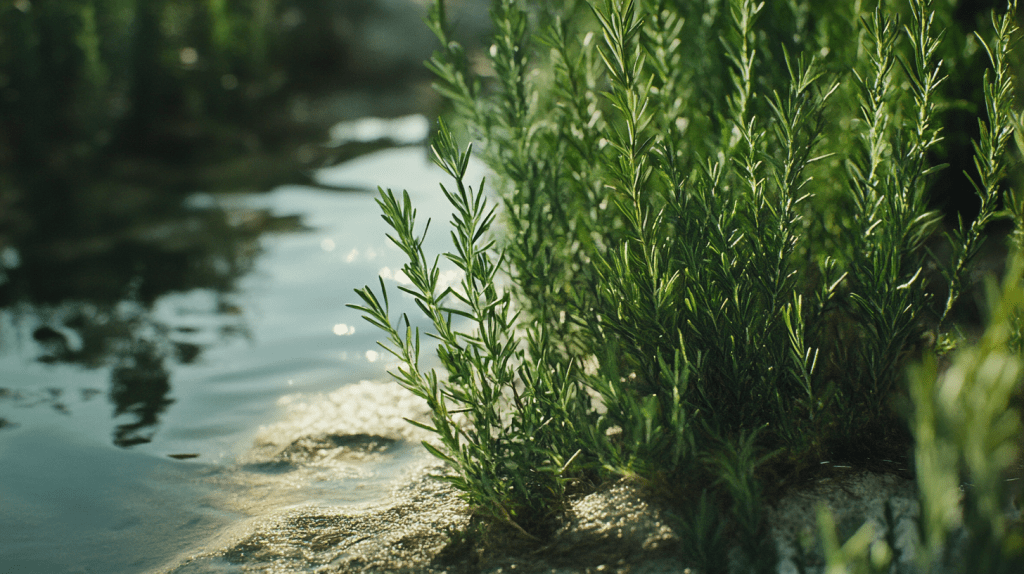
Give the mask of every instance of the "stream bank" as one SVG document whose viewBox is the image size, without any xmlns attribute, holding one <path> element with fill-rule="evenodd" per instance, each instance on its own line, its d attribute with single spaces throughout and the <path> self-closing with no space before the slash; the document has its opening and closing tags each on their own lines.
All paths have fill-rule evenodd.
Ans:
<svg viewBox="0 0 1024 574">
<path fill-rule="evenodd" d="M 470 542 L 466 534 L 475 524 L 457 492 L 434 476 L 445 468 L 424 456 L 385 498 L 363 505 L 306 504 L 260 517 L 157 572 L 168 574 L 202 574 L 218 572 L 332 573 L 379 572 L 437 573 L 545 573 L 562 574 L 603 572 L 661 574 L 697 571 L 681 557 L 681 537 L 673 512 L 636 479 L 620 479 L 572 501 L 564 523 L 544 544 L 528 543 L 508 532 L 502 543 L 490 544 L 485 551 Z M 784 495 L 768 512 L 768 521 L 779 555 L 779 574 L 797 574 L 799 561 L 807 572 L 821 572 L 824 563 L 820 550 L 802 551 L 801 543 L 815 538 L 817 506 L 824 503 L 834 515 L 840 539 L 845 540 L 867 520 L 875 526 L 876 538 L 895 540 L 901 573 L 913 567 L 918 507 L 914 482 L 906 477 L 850 468 L 831 470 L 828 477 Z M 299 437 L 279 430 L 269 433 L 280 438 L 278 446 L 256 445 L 253 452 L 279 453 L 266 457 L 271 460 L 308 455 L 310 444 L 321 460 L 341 461 L 374 456 L 398 445 L 412 446 L 422 432 L 403 422 L 400 413 L 426 418 L 425 406 L 395 383 L 364 383 L 341 390 L 336 405 L 365 405 L 379 400 L 362 420 L 374 420 L 372 438 L 359 425 L 317 407 L 319 430 Z M 491 531 L 490 540 L 503 538 L 500 532 Z M 303 405 L 299 409 L 311 417 L 314 411 Z M 886 517 L 886 505 L 891 508 L 891 524 Z M 389 413 L 395 418 L 380 424 Z M 299 424 L 294 429 L 311 427 Z"/>
</svg>

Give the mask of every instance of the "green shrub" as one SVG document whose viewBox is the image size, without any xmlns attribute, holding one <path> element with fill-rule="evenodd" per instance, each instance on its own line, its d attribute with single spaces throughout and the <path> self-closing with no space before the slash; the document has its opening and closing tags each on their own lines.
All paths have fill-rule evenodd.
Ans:
<svg viewBox="0 0 1024 574">
<path fill-rule="evenodd" d="M 500 0 L 494 3 L 493 78 L 473 75 L 463 48 L 451 40 L 443 2 L 436 3 L 428 22 L 444 46 L 428 64 L 469 135 L 483 143 L 481 154 L 496 175 L 501 214 L 463 180 L 469 151 L 461 152 L 443 122 L 433 151 L 455 183 L 452 262 L 466 274 L 461 288 L 440 289 L 438 262 L 429 263 L 409 200 L 382 190 L 380 202 L 395 242 L 409 257 L 410 293 L 432 322 L 444 375 L 418 367 L 419 335 L 406 316 L 392 322 L 382 280 L 380 298 L 368 288 L 358 291 L 366 317 L 389 335 L 386 347 L 404 363 L 393 375 L 431 404 L 440 445 L 427 448 L 453 466 L 450 479 L 476 509 L 534 535 L 553 524 L 571 481 L 634 474 L 691 501 L 710 480 L 726 501 L 731 529 L 752 569 L 774 569 L 761 509 L 765 476 L 789 476 L 826 459 L 849 458 L 906 449 L 912 440 L 893 404 L 910 360 L 955 346 L 951 309 L 968 286 L 968 270 L 991 220 L 1012 216 L 1019 236 L 1024 225 L 1019 196 L 1009 192 L 1000 212 L 1000 189 L 1009 169 L 1006 149 L 1016 120 L 1008 60 L 1016 29 L 1009 16 L 996 18 L 997 40 L 980 42 L 993 67 L 982 81 L 986 112 L 974 150 L 980 214 L 952 225 L 945 256 L 934 246 L 943 225 L 927 194 L 944 147 L 943 112 L 959 104 L 946 90 L 948 69 L 963 75 L 980 64 L 964 55 L 973 41 L 956 27 L 949 4 L 917 0 L 869 9 L 860 2 L 788 2 L 638 0 L 553 3 Z M 698 536 L 719 546 L 704 495 Z M 716 555 L 705 547 L 690 555 Z"/>
</svg>

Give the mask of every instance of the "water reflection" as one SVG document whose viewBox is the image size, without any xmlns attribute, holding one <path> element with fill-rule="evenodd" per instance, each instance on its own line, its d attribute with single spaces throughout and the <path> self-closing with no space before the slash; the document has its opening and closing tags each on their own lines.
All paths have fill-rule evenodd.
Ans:
<svg viewBox="0 0 1024 574">
<path fill-rule="evenodd" d="M 127 354 L 119 358 L 111 374 L 111 384 L 110 397 L 115 406 L 114 416 L 130 415 L 135 418 L 134 422 L 118 424 L 114 431 L 114 444 L 121 447 L 128 447 L 138 444 L 150 442 L 158 420 L 158 416 L 174 401 L 167 398 L 170 388 L 170 375 L 165 365 L 165 356 L 152 341 L 140 339 L 132 342 Z"/>
<path fill-rule="evenodd" d="M 172 366 L 196 363 L 206 348 L 232 340 L 249 338 L 242 307 L 231 297 L 238 280 L 252 269 L 260 250 L 260 237 L 267 233 L 305 230 L 298 216 L 277 216 L 264 209 L 221 208 L 213 197 L 172 198 L 135 197 L 135 209 L 124 203 L 104 201 L 77 211 L 65 210 L 62 230 L 46 225 L 45 234 L 29 233 L 20 244 L 6 246 L 0 291 L 0 354 L 51 365 L 72 365 L 88 370 L 109 369 L 109 392 L 94 388 L 69 388 L 75 383 L 47 378 L 46 387 L 26 388 L 0 385 L 0 431 L 15 426 L 35 408 L 47 408 L 72 416 L 68 395 L 80 392 L 83 403 L 105 393 L 113 407 L 112 443 L 123 448 L 152 441 L 162 414 L 171 406 Z M 120 225 L 94 226 L 89 219 L 120 220 Z"/>
</svg>

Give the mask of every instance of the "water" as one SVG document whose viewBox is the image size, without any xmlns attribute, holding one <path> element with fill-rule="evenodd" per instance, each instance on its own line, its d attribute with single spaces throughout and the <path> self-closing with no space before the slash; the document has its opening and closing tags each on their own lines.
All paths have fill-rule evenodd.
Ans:
<svg viewBox="0 0 1024 574">
<path fill-rule="evenodd" d="M 215 211 L 233 230 L 258 229 L 259 233 L 235 233 L 230 254 L 194 256 L 189 264 L 212 277 L 146 297 L 146 285 L 127 285 L 117 301 L 66 298 L 49 304 L 0 308 L 0 573 L 102 572 L 112 574 L 155 571 L 242 529 L 261 516 L 298 505 L 360 505 L 380 499 L 426 455 L 400 417 L 416 414 L 419 404 L 387 381 L 388 359 L 375 344 L 379 334 L 344 304 L 357 302 L 352 290 L 385 276 L 394 307 L 413 312 L 411 301 L 397 292 L 402 253 L 384 240 L 385 227 L 370 191 L 343 193 L 287 185 L 266 194 L 190 197 L 191 220 Z M 435 219 L 427 249 L 434 253 L 446 247 L 448 209 L 438 187 L 445 174 L 429 163 L 426 149 L 416 146 L 385 150 L 318 173 L 321 182 L 342 188 L 374 190 L 377 185 L 410 191 L 422 217 Z M 178 244 L 195 240 L 190 232 L 156 229 Z M 481 170 L 474 165 L 470 181 L 480 180 Z"/>
</svg>

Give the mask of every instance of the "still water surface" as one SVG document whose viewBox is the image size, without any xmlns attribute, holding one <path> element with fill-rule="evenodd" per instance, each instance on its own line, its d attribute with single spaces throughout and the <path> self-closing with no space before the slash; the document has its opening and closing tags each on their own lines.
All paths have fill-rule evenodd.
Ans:
<svg viewBox="0 0 1024 574">
<path fill-rule="evenodd" d="M 0 564 L 0 574 L 74 572 L 130 573 L 155 571 L 211 544 L 262 515 L 301 504 L 356 505 L 382 499 L 401 476 L 425 458 L 415 441 L 386 439 L 389 434 L 370 427 L 381 409 L 415 409 L 377 381 L 385 381 L 388 361 L 375 344 L 379 334 L 344 304 L 356 302 L 353 289 L 386 278 L 395 307 L 412 312 L 414 306 L 396 291 L 402 253 L 383 239 L 386 229 L 374 200 L 376 185 L 410 191 L 422 217 L 435 219 L 427 250 L 435 253 L 446 248 L 448 209 L 437 184 L 446 179 L 421 146 L 388 149 L 318 173 L 323 184 L 367 191 L 343 193 L 289 185 L 268 193 L 227 196 L 195 195 L 188 200 L 192 210 L 219 210 L 230 224 L 240 226 L 255 216 L 292 222 L 280 231 L 263 233 L 255 241 L 253 259 L 229 289 L 195 289 L 163 293 L 149 303 L 130 296 L 108 308 L 80 301 L 48 307 L 46 312 L 17 306 L 0 310 Z M 85 361 L 93 332 L 122 328 L 124 335 L 106 360 Z M 334 447 L 347 433 L 368 445 L 364 456 L 322 460 L 317 445 Z M 311 456 L 282 455 L 282 448 L 313 440 Z M 482 171 L 474 165 L 470 181 L 479 181 Z"/>
</svg>

